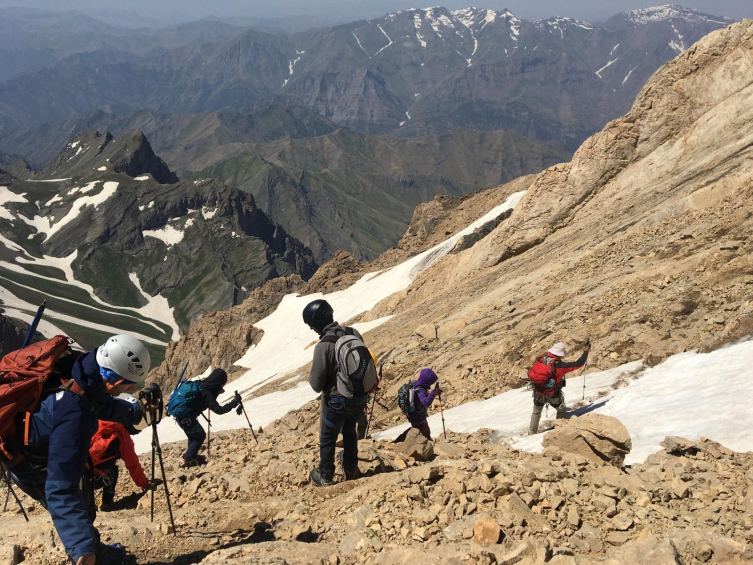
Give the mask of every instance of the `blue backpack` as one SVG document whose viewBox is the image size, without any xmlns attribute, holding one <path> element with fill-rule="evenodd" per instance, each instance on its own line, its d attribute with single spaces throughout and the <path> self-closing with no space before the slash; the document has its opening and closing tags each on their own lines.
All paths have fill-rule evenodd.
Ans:
<svg viewBox="0 0 753 565">
<path fill-rule="evenodd" d="M 167 414 L 179 421 L 196 416 L 195 404 L 201 395 L 202 390 L 200 381 L 183 381 L 171 394 L 167 406 Z"/>
</svg>

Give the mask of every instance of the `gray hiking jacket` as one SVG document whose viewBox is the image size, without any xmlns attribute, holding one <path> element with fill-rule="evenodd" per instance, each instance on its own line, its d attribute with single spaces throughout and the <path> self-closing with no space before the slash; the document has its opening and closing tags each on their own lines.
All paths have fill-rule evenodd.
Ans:
<svg viewBox="0 0 753 565">
<path fill-rule="evenodd" d="M 309 383 L 315 392 L 324 392 L 325 397 L 341 397 L 337 390 L 337 365 L 335 347 L 335 343 L 320 342 L 314 347 L 313 362 L 309 377 Z M 344 328 L 335 321 L 325 327 L 324 331 L 321 337 L 332 334 L 341 337 L 344 333 Z M 352 330 L 359 339 L 363 339 L 359 332 Z"/>
</svg>

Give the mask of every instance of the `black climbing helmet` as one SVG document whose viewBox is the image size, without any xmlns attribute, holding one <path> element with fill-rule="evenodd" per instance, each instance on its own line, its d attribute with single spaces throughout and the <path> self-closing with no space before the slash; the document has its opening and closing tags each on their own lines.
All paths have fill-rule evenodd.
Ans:
<svg viewBox="0 0 753 565">
<path fill-rule="evenodd" d="M 320 299 L 319 300 L 315 300 L 306 305 L 303 311 L 303 319 L 304 323 L 313 328 L 319 330 L 323 329 L 327 325 L 333 322 L 333 309 L 327 301 Z"/>
</svg>

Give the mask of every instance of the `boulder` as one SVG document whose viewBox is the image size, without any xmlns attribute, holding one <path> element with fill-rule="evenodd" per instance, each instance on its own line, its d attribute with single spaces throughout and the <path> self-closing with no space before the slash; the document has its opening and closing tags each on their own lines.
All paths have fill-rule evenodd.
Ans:
<svg viewBox="0 0 753 565">
<path fill-rule="evenodd" d="M 490 545 L 499 543 L 501 537 L 502 531 L 500 526 L 494 518 L 487 516 L 476 521 L 474 525 L 474 531 L 473 542 L 484 545 Z"/>
<path fill-rule="evenodd" d="M 558 424 L 554 430 L 545 435 L 543 442 L 544 447 L 551 450 L 555 449 L 582 456 L 592 461 L 604 461 L 616 466 L 622 466 L 625 458 L 632 448 L 632 443 L 629 432 L 621 422 L 614 417 L 591 413 L 584 416 L 571 419 Z"/>
<path fill-rule="evenodd" d="M 405 456 L 420 461 L 428 461 L 434 457 L 433 443 L 427 439 L 416 429 L 412 428 L 409 432 L 405 440 L 400 446 L 399 453 Z"/>
</svg>

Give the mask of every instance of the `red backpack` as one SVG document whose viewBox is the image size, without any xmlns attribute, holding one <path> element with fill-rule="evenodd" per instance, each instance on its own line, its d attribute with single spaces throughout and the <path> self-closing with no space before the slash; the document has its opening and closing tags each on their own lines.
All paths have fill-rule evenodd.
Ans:
<svg viewBox="0 0 753 565">
<path fill-rule="evenodd" d="M 533 365 L 529 370 L 528 375 L 529 380 L 537 392 L 549 397 L 553 396 L 556 388 L 544 388 L 546 382 L 551 379 L 556 380 L 556 369 L 554 361 L 557 359 L 546 354 L 540 354 L 536 359 Z"/>
<path fill-rule="evenodd" d="M 116 440 L 120 440 L 120 431 L 126 429 L 122 424 L 100 420 L 98 430 L 92 438 L 89 452 L 94 470 L 100 474 L 105 475 L 97 468 L 104 463 L 111 460 L 120 458 L 120 451 L 110 448 Z"/>
<path fill-rule="evenodd" d="M 0 361 L 0 457 L 7 466 L 12 467 L 24 457 L 21 452 L 22 446 L 28 444 L 29 427 L 32 414 L 41 400 L 45 383 L 53 373 L 56 364 L 71 343 L 67 337 L 59 335 L 50 339 L 38 342 L 7 354 Z M 64 387 L 78 394 L 83 393 L 72 379 L 68 379 Z"/>
</svg>

